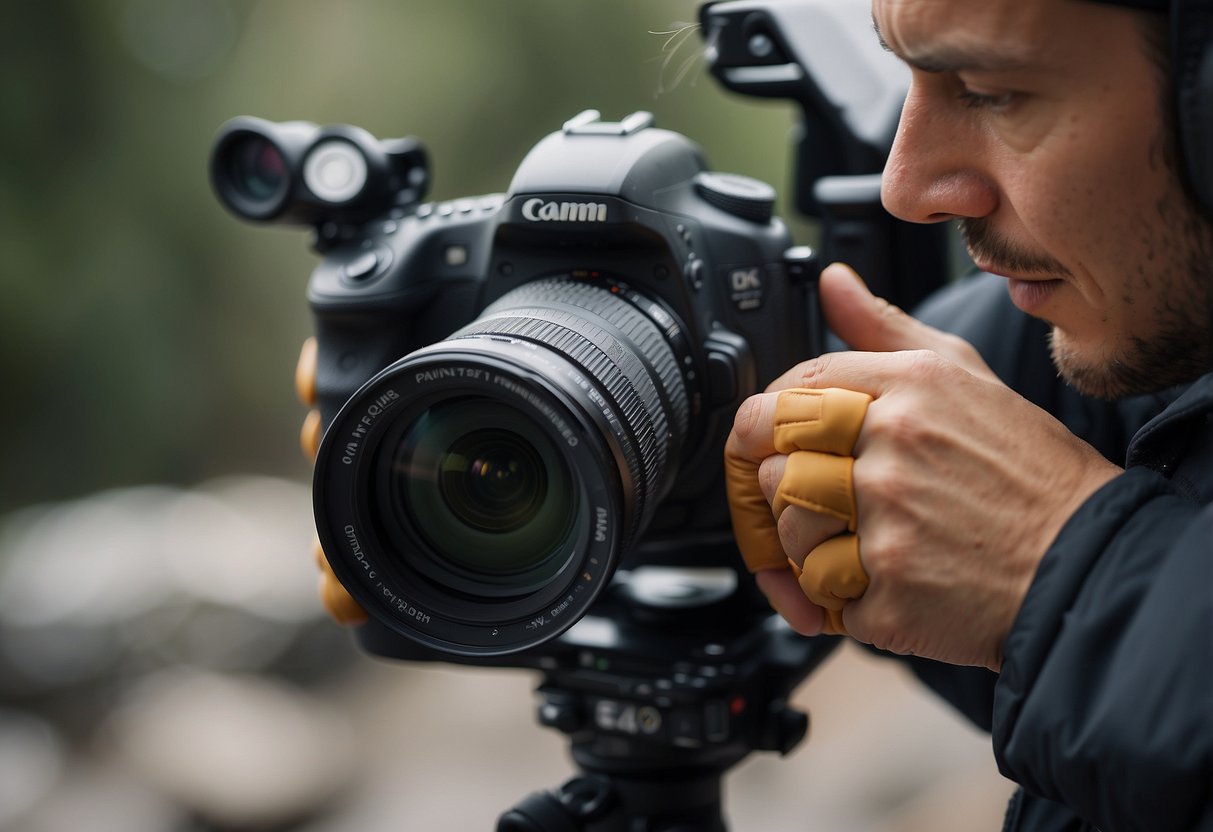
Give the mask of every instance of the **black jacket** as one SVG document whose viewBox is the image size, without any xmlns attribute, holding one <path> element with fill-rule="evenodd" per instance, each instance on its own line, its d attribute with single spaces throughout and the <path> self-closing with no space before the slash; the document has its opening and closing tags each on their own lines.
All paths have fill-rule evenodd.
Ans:
<svg viewBox="0 0 1213 832">
<path fill-rule="evenodd" d="M 910 659 L 917 674 L 980 726 L 991 730 L 995 755 L 1002 773 L 1021 785 L 1008 810 L 1005 830 L 1101 832 L 1213 829 L 1213 373 L 1183 389 L 1108 404 L 1080 396 L 1059 381 L 1047 353 L 1046 328 L 1010 305 L 1003 280 L 983 275 L 945 291 L 918 311 L 917 317 L 970 339 L 1000 376 L 1127 470 L 1094 495 L 1068 522 L 1044 557 L 1006 642 L 1001 674 Z"/>
</svg>

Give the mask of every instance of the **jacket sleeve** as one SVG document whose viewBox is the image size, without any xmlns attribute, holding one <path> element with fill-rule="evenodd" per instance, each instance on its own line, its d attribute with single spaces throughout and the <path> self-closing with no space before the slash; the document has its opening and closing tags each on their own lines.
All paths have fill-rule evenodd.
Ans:
<svg viewBox="0 0 1213 832">
<path fill-rule="evenodd" d="M 1071 518 L 1045 556 L 1005 645 L 1003 668 L 994 691 L 993 745 L 1001 772 L 1035 794 L 1069 806 L 1105 832 L 1213 829 L 1213 506 L 1203 506 L 1175 494 L 1165 479 L 1147 468 L 1131 468 L 1100 490 Z"/>
</svg>

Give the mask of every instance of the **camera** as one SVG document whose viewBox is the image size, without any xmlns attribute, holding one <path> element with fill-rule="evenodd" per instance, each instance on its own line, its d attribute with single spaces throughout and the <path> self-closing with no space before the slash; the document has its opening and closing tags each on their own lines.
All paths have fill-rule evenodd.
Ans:
<svg viewBox="0 0 1213 832">
<path fill-rule="evenodd" d="M 416 139 L 379 143 L 353 129 L 238 119 L 221 129 L 210 168 L 216 191 L 229 209 L 248 219 L 314 222 L 323 256 L 308 287 L 318 343 L 318 403 L 326 429 L 314 472 L 315 513 L 322 546 L 340 582 L 378 624 L 439 654 L 489 658 L 532 649 L 577 623 L 621 569 L 694 566 L 732 573 L 736 565 L 724 495 L 721 450 L 738 405 L 793 363 L 814 353 L 821 329 L 814 315 L 815 262 L 773 214 L 775 189 L 755 179 L 710 171 L 698 147 L 682 135 L 657 128 L 647 112 L 610 123 L 588 110 L 542 140 L 521 162 L 507 192 L 418 205 L 425 155 Z"/>
</svg>

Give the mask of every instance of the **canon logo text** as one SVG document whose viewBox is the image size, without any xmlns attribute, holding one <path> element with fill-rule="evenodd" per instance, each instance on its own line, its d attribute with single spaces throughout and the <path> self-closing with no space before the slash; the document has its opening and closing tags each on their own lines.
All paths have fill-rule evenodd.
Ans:
<svg viewBox="0 0 1213 832">
<path fill-rule="evenodd" d="M 531 198 L 522 205 L 522 213 L 525 219 L 535 222 L 546 221 L 581 222 L 605 222 L 607 218 L 607 206 L 602 203 L 546 202 L 539 198 Z"/>
</svg>

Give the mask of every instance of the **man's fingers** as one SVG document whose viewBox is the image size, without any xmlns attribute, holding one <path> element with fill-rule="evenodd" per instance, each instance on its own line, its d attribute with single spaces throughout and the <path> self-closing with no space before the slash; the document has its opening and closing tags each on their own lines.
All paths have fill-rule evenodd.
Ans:
<svg viewBox="0 0 1213 832">
<path fill-rule="evenodd" d="M 774 513 L 777 517 L 776 528 L 782 549 L 789 559 L 799 567 L 803 564 L 806 554 L 827 539 L 847 529 L 849 523 L 835 514 L 819 512 L 793 503 Z M 773 504 L 777 501 L 779 490 L 787 469 L 788 456 L 778 454 L 764 459 L 759 468 L 759 482 L 767 502 Z"/>
<path fill-rule="evenodd" d="M 774 438 L 774 418 L 777 396 L 760 394 L 747 398 L 738 410 L 735 417 L 733 430 L 727 440 L 725 449 L 726 457 L 749 461 L 756 464 L 775 453 Z"/>
<path fill-rule="evenodd" d="M 760 481 L 759 472 L 761 462 L 773 453 L 773 397 L 754 396 L 744 402 L 735 419 L 734 429 L 726 442 L 724 457 L 725 479 L 734 536 L 747 567 L 753 572 L 787 569 L 787 561 L 780 544 L 774 517 Z"/>
<path fill-rule="evenodd" d="M 810 602 L 801 589 L 796 576 L 790 569 L 758 572 L 755 577 L 759 588 L 767 598 L 773 609 L 798 633 L 808 636 L 818 635 L 822 632 L 825 622 L 825 611 Z"/>
</svg>

